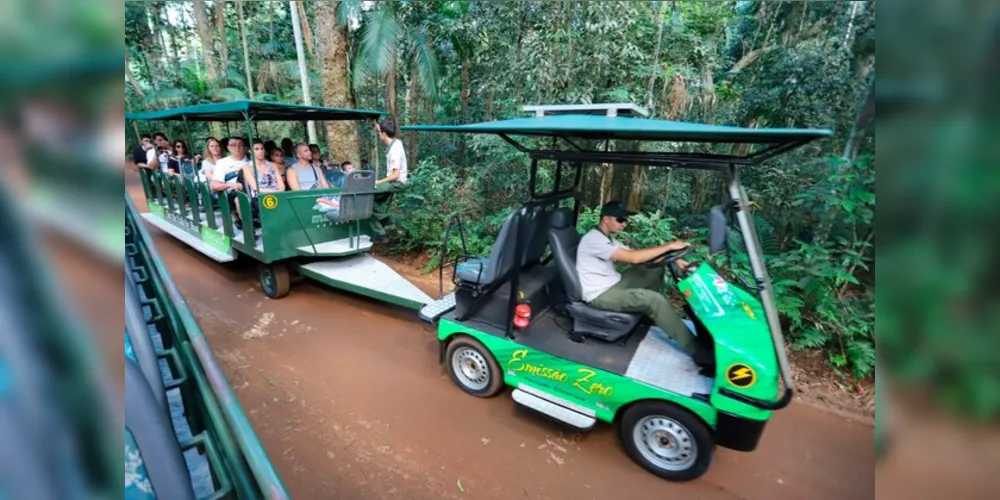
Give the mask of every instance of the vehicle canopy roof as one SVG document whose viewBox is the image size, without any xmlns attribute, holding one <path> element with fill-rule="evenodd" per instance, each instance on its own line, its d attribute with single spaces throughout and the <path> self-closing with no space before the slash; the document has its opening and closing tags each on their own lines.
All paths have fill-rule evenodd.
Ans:
<svg viewBox="0 0 1000 500">
<path fill-rule="evenodd" d="M 307 121 L 311 120 L 328 121 L 340 121 L 376 119 L 387 113 L 382 111 L 324 107 L 249 100 L 240 100 L 218 103 L 205 104 L 141 113 L 126 113 L 126 119 L 135 120 L 166 121 L 237 122 L 249 119 L 255 121 Z"/>
<path fill-rule="evenodd" d="M 753 164 L 812 141 L 833 135 L 832 131 L 823 129 L 777 128 L 750 128 L 620 116 L 599 115 L 583 110 L 576 112 L 568 110 L 559 114 L 485 122 L 462 125 L 416 125 L 400 127 L 402 130 L 480 134 L 494 134 L 502 137 L 522 151 L 543 157 L 555 157 L 561 154 L 572 155 L 586 154 L 594 160 L 615 163 L 658 163 L 670 157 L 677 161 L 687 157 L 702 160 L 711 159 L 744 164 Z M 745 156 L 715 155 L 699 153 L 610 152 L 584 149 L 572 142 L 574 138 L 588 140 L 625 140 L 686 143 L 743 143 L 768 145 L 763 150 Z M 564 139 L 573 149 L 564 151 L 530 149 L 513 140 L 509 136 L 526 136 Z"/>
</svg>

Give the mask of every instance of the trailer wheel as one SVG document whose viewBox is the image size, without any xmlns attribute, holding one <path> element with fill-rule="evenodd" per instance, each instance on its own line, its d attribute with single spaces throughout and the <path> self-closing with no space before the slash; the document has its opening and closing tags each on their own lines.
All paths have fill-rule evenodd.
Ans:
<svg viewBox="0 0 1000 500">
<path fill-rule="evenodd" d="M 488 349 L 475 339 L 465 336 L 456 338 L 449 343 L 446 354 L 446 358 L 449 374 L 455 384 L 464 391 L 474 396 L 488 398 L 497 395 L 504 387 L 503 374 L 498 363 Z"/>
<path fill-rule="evenodd" d="M 266 296 L 272 299 L 279 299 L 287 295 L 289 292 L 291 281 L 290 274 L 287 265 L 280 263 L 262 264 L 259 269 L 259 280 L 262 290 Z"/>
<path fill-rule="evenodd" d="M 666 480 L 680 482 L 696 479 L 706 472 L 711 462 L 715 444 L 709 429 L 693 414 L 675 405 L 660 401 L 645 401 L 628 408 L 622 416 L 619 426 L 619 433 L 624 447 L 632 459 L 648 471 Z"/>
</svg>

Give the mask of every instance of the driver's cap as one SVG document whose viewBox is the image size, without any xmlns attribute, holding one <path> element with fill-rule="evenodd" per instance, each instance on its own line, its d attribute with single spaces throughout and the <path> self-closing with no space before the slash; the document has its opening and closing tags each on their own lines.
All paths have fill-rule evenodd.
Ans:
<svg viewBox="0 0 1000 500">
<path fill-rule="evenodd" d="M 621 202 L 615 201 L 609 201 L 602 206 L 601 211 L 601 217 L 608 216 L 615 217 L 621 219 L 626 219 L 630 216 L 636 214 L 633 212 L 629 212 Z"/>
</svg>

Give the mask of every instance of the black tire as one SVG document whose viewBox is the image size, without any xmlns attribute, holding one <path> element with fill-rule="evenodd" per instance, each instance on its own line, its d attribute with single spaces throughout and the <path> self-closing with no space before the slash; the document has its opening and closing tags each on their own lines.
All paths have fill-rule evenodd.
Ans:
<svg viewBox="0 0 1000 500">
<path fill-rule="evenodd" d="M 715 447 L 715 442 L 709 429 L 698 417 L 674 404 L 661 401 L 644 401 L 628 408 L 621 417 L 619 425 L 619 436 L 626 450 L 632 459 L 648 471 L 666 480 L 677 482 L 689 481 L 698 478 L 706 472 L 711 462 Z M 657 440 L 655 447 L 641 438 L 645 434 L 648 440 Z M 677 453 L 676 457 L 665 456 L 662 452 Z"/>
<path fill-rule="evenodd" d="M 287 295 L 289 292 L 291 281 L 290 274 L 287 265 L 280 263 L 273 263 L 260 265 L 258 278 L 262 290 L 265 295 L 272 299 L 279 299 Z"/>
<path fill-rule="evenodd" d="M 492 397 L 500 393 L 505 388 L 503 373 L 495 358 L 483 344 L 473 338 L 462 336 L 451 341 L 447 348 L 445 360 L 450 377 L 457 386 L 467 393 L 477 397 L 486 398 Z"/>
</svg>

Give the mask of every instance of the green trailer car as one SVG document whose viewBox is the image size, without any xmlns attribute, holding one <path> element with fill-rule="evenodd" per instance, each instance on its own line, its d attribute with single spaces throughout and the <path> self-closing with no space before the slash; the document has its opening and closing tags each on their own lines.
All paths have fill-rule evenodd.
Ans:
<svg viewBox="0 0 1000 500">
<path fill-rule="evenodd" d="M 709 467 L 716 445 L 740 451 L 754 451 L 773 412 L 790 404 L 793 391 L 775 300 L 738 171 L 830 134 L 830 130 L 750 129 L 638 118 L 646 111 L 633 105 L 533 106 L 534 117 L 465 125 L 416 125 L 401 130 L 497 135 L 531 158 L 530 198 L 508 216 L 487 258 L 460 257 L 451 263 L 455 291 L 420 310 L 422 320 L 437 323 L 440 359 L 459 388 L 476 397 L 491 397 L 511 385 L 513 401 L 579 430 L 591 429 L 598 421 L 616 425 L 625 450 L 642 467 L 666 480 L 685 481 L 700 477 Z M 689 329 L 714 353 L 715 366 L 706 373 L 678 350 L 664 334 L 639 315 L 598 310 L 583 303 L 575 267 L 582 170 L 587 163 L 701 169 L 723 175 L 725 203 L 712 209 L 708 217 L 712 252 L 728 251 L 728 228 L 734 221 L 744 241 L 755 283 L 741 287 L 730 283 L 707 262 L 692 262 L 690 274 L 682 274 L 673 263 L 691 248 L 660 256 L 645 265 L 667 265 L 684 300 Z M 745 156 L 682 152 L 677 145 L 688 144 L 748 143 L 753 146 Z M 608 141 L 652 141 L 673 143 L 662 152 L 614 151 L 607 147 Z M 454 218 L 446 229 L 445 248 L 452 229 L 461 232 L 461 219 Z"/>
<path fill-rule="evenodd" d="M 148 211 L 141 216 L 149 223 L 217 262 L 228 263 L 243 255 L 259 262 L 259 280 L 262 290 L 269 298 L 278 299 L 288 295 L 294 275 L 310 278 L 330 286 L 416 310 L 434 300 L 385 264 L 370 256 L 376 173 L 368 170 L 356 170 L 347 175 L 342 188 L 263 193 L 254 201 L 246 192 L 238 191 L 236 200 L 241 214 L 258 213 L 254 230 L 248 222 L 243 229 L 235 228 L 230 207 L 223 194 L 213 194 L 206 181 L 140 168 Z M 246 137 L 254 137 L 254 123 L 278 121 L 294 122 L 313 120 L 334 121 L 341 120 L 360 121 L 376 119 L 385 113 L 378 111 L 344 109 L 253 101 L 234 101 L 125 115 L 128 120 L 160 122 L 206 122 L 243 123 Z M 250 154 L 255 170 L 257 161 Z"/>
</svg>

